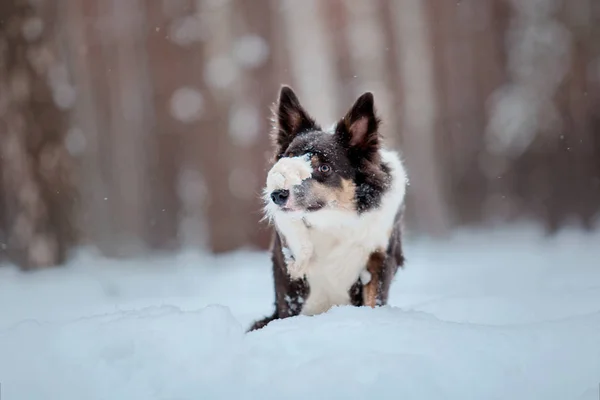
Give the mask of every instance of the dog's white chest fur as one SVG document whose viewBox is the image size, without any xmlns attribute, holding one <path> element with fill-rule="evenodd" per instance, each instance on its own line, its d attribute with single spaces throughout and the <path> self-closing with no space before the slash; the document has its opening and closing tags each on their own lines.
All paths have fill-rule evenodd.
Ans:
<svg viewBox="0 0 600 400">
<path fill-rule="evenodd" d="M 310 289 L 309 297 L 305 300 L 301 313 L 307 315 L 315 315 L 326 311 L 333 306 L 350 304 L 349 290 L 365 270 L 370 254 L 376 251 L 386 251 L 396 214 L 404 199 L 406 180 L 406 174 L 397 154 L 393 152 L 380 150 L 382 160 L 390 167 L 391 185 L 382 198 L 380 205 L 372 210 L 359 214 L 349 211 L 327 209 L 312 213 L 275 213 L 274 220 L 277 228 L 284 237 L 289 254 L 288 271 L 293 278 L 306 276 Z"/>
<path fill-rule="evenodd" d="M 388 238 L 380 232 L 373 232 L 366 221 L 355 221 L 354 227 L 346 225 L 337 229 L 325 230 L 313 229 L 309 230 L 309 236 L 314 248 L 313 258 L 307 268 L 306 277 L 311 291 L 302 310 L 302 314 L 309 315 L 319 314 L 326 311 L 334 305 L 350 305 L 349 290 L 365 268 L 370 255 L 376 248 L 384 248 Z"/>
</svg>

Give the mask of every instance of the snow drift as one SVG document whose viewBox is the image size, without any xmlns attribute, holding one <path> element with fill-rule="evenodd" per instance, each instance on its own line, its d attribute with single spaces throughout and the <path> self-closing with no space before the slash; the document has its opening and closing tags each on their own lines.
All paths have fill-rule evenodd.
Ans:
<svg viewBox="0 0 600 400">
<path fill-rule="evenodd" d="M 24 323 L 2 334 L 0 373 L 4 381 L 3 390 L 7 399 L 124 399 L 334 399 L 397 398 L 430 399 L 595 399 L 600 368 L 600 314 L 594 314 L 552 322 L 503 327 L 445 322 L 427 314 L 388 307 L 374 310 L 343 307 L 317 317 L 300 317 L 276 322 L 265 329 L 247 335 L 225 306 L 210 306 L 197 312 L 184 312 L 174 307 L 164 306 L 79 320 L 65 325 Z"/>
<path fill-rule="evenodd" d="M 407 245 L 408 268 L 400 273 L 391 295 L 391 306 L 377 309 L 338 307 L 323 315 L 275 321 L 265 329 L 248 334 L 243 333 L 251 320 L 271 311 L 272 287 L 266 253 L 239 253 L 216 258 L 193 254 L 126 263 L 80 254 L 68 268 L 26 276 L 11 268 L 0 268 L 0 376 L 2 399 L 118 400 L 251 399 L 358 399 L 372 398 L 393 399 L 598 399 L 600 378 L 600 281 L 598 235 L 566 234 L 547 240 L 535 233 L 521 230 L 467 235 L 444 242 L 419 241 Z"/>
</svg>

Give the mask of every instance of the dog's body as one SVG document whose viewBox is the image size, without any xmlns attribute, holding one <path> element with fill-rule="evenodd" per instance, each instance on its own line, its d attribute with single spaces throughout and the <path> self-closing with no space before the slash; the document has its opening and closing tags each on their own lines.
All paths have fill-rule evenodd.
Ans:
<svg viewBox="0 0 600 400">
<path fill-rule="evenodd" d="M 265 189 L 266 215 L 275 225 L 272 256 L 276 297 L 274 314 L 255 323 L 249 330 L 262 328 L 272 320 L 301 314 L 308 315 L 321 314 L 336 305 L 374 306 L 386 304 L 390 285 L 398 268 L 404 261 L 401 243 L 401 224 L 406 182 L 405 170 L 397 154 L 380 148 L 379 121 L 375 114 L 372 94 L 366 93 L 360 97 L 345 117 L 340 120 L 330 132 L 324 132 L 306 112 L 291 89 L 283 86 L 275 113 L 276 128 L 274 134 L 277 160 L 269 172 Z"/>
</svg>

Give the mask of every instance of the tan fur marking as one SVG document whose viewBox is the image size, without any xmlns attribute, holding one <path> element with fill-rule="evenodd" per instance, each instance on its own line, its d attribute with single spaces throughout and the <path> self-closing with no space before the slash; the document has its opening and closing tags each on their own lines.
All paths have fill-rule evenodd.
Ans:
<svg viewBox="0 0 600 400">
<path fill-rule="evenodd" d="M 381 251 L 377 251 L 372 253 L 367 263 L 367 270 L 371 275 L 371 280 L 363 287 L 363 299 L 364 305 L 374 308 L 377 304 L 377 296 L 380 289 L 379 287 L 380 277 L 385 259 L 385 254 Z"/>
<path fill-rule="evenodd" d="M 355 209 L 355 204 L 356 186 L 351 180 L 342 179 L 342 189 L 338 191 L 338 204 L 343 208 L 353 210 Z"/>
<path fill-rule="evenodd" d="M 352 181 L 343 179 L 341 188 L 332 188 L 317 182 L 313 182 L 311 190 L 314 195 L 328 204 L 334 204 L 335 208 L 344 209 L 350 211 L 355 211 L 355 194 L 356 186 Z"/>
</svg>

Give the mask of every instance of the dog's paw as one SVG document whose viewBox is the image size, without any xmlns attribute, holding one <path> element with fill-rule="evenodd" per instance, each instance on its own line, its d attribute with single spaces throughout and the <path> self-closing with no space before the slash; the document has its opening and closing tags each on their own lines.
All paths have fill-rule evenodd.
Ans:
<svg viewBox="0 0 600 400">
<path fill-rule="evenodd" d="M 272 167 L 267 176 L 267 187 L 271 189 L 291 189 L 291 187 L 298 185 L 304 180 L 310 177 L 312 173 L 312 169 L 308 160 L 300 157 L 294 158 L 283 158 L 280 160 Z"/>
<path fill-rule="evenodd" d="M 306 262 L 302 263 L 294 260 L 287 264 L 287 268 L 289 276 L 293 279 L 303 279 L 305 276 L 308 270 L 308 263 Z"/>
<path fill-rule="evenodd" d="M 275 189 L 280 188 L 286 188 L 286 178 L 282 173 L 281 171 L 277 170 L 272 170 L 268 173 L 267 180 L 267 187 Z"/>
<path fill-rule="evenodd" d="M 293 279 L 302 279 L 306 273 L 307 267 L 308 262 L 302 262 L 301 260 L 297 261 L 292 253 L 289 248 L 284 247 L 282 250 L 287 269 L 289 276 Z"/>
</svg>

